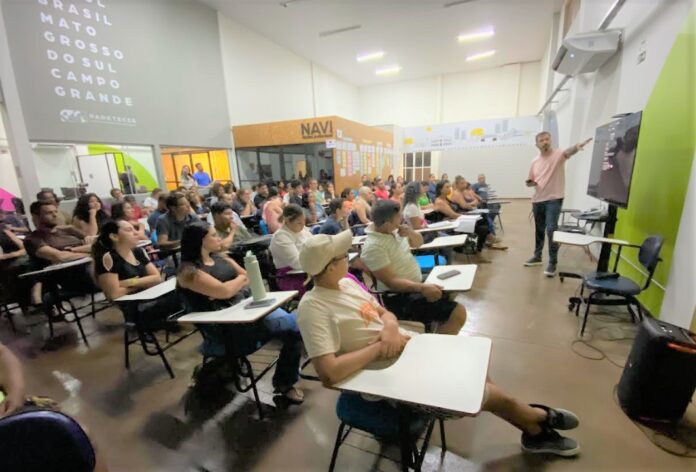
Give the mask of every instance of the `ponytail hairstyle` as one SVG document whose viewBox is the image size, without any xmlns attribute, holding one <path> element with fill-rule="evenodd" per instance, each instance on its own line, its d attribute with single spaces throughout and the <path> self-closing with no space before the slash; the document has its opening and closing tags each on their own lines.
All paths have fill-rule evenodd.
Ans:
<svg viewBox="0 0 696 472">
<path fill-rule="evenodd" d="M 110 236 L 119 232 L 119 225 L 117 221 L 113 220 L 106 220 L 102 225 L 96 240 L 92 247 L 92 255 L 94 260 L 101 260 L 104 255 L 114 249 L 114 243 Z"/>
</svg>

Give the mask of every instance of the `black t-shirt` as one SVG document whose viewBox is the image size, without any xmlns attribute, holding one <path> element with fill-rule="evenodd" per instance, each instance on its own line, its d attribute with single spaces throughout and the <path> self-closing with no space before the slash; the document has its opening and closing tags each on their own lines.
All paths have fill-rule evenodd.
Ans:
<svg viewBox="0 0 696 472">
<path fill-rule="evenodd" d="M 114 250 L 106 252 L 103 256 L 95 261 L 95 273 L 98 275 L 109 273 L 117 274 L 119 280 L 125 280 L 137 277 L 143 277 L 147 275 L 146 265 L 150 263 L 150 259 L 143 248 L 134 248 L 132 251 L 136 259 L 138 265 L 134 265 L 124 259 L 118 252 Z"/>
<path fill-rule="evenodd" d="M 0 246 L 4 253 L 16 252 L 19 248 L 5 232 L 6 226 L 0 223 Z"/>
<path fill-rule="evenodd" d="M 163 235 L 168 235 L 169 241 L 180 241 L 185 227 L 192 223 L 200 220 L 200 219 L 190 214 L 186 215 L 185 219 L 177 220 L 171 213 L 166 213 L 158 218 L 156 228 L 158 236 Z"/>
<path fill-rule="evenodd" d="M 184 288 L 179 286 L 179 291 L 185 302 L 188 310 L 192 312 L 209 311 L 214 311 L 228 307 L 240 301 L 246 296 L 244 291 L 239 292 L 236 296 L 229 300 L 217 300 L 189 289 Z M 212 256 L 214 263 L 211 267 L 200 263 L 197 269 L 210 275 L 221 282 L 226 282 L 235 279 L 238 275 L 235 269 L 221 256 L 213 254 Z"/>
<path fill-rule="evenodd" d="M 255 205 L 257 209 L 261 209 L 261 208 L 265 202 L 266 202 L 267 198 L 257 194 L 254 198 L 254 205 Z"/>
<path fill-rule="evenodd" d="M 245 209 L 245 205 L 240 202 L 239 200 L 235 200 L 232 204 L 231 206 L 233 211 L 237 213 L 237 214 L 241 214 L 244 210 Z"/>
</svg>

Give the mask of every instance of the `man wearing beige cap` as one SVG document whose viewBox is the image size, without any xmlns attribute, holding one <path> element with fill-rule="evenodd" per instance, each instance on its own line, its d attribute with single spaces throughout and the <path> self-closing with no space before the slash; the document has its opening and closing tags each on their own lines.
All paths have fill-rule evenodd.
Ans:
<svg viewBox="0 0 696 472">
<path fill-rule="evenodd" d="M 365 368 L 383 368 L 394 362 L 415 332 L 400 328 L 395 315 L 378 304 L 375 298 L 354 280 L 346 277 L 348 273 L 348 251 L 352 243 L 352 235 L 349 230 L 335 235 L 316 234 L 306 241 L 299 256 L 301 266 L 314 280 L 314 288 L 303 296 L 298 309 L 297 320 L 308 355 L 324 385 L 330 386 Z M 536 404 L 526 405 L 511 397 L 491 382 L 487 382 L 483 408 L 509 422 L 522 431 L 522 449 L 532 453 L 551 453 L 568 457 L 579 454 L 578 442 L 557 434 L 556 429 L 571 429 L 577 427 L 579 421 L 573 413 Z M 338 399 L 337 414 L 342 421 L 372 432 L 379 437 L 392 438 L 397 436 L 400 413 L 395 405 L 385 400 L 374 401 L 358 395 L 343 392 Z M 416 435 L 425 426 L 424 415 L 411 410 L 408 420 L 411 431 Z M 465 369 L 466 359 L 455 360 L 463 364 Z"/>
</svg>

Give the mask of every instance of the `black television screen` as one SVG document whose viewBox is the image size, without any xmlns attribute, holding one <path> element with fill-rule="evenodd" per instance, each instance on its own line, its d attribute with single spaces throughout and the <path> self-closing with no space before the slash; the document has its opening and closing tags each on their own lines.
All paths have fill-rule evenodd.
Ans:
<svg viewBox="0 0 696 472">
<path fill-rule="evenodd" d="M 593 153 L 587 192 L 589 195 L 623 208 L 627 208 L 631 181 L 636 155 L 642 112 L 636 112 L 620 118 L 598 128 L 595 135 Z"/>
</svg>

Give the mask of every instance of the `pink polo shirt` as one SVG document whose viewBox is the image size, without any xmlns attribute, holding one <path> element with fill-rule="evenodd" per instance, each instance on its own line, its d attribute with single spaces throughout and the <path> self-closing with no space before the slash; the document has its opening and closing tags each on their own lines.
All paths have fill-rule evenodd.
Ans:
<svg viewBox="0 0 696 472">
<path fill-rule="evenodd" d="M 532 201 L 534 203 L 560 199 L 564 198 L 565 174 L 565 161 L 567 160 L 562 149 L 552 149 L 549 155 L 545 156 L 540 154 L 532 161 L 528 175 L 528 179 L 532 180 L 537 183 Z"/>
</svg>

